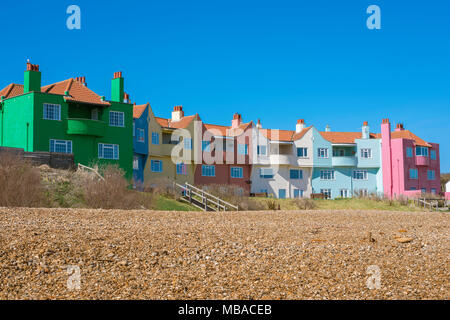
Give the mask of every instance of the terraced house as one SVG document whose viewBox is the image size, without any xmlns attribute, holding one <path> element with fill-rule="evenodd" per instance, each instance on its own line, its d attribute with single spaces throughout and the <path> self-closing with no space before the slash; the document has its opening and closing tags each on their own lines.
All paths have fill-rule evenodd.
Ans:
<svg viewBox="0 0 450 320">
<path fill-rule="evenodd" d="M 133 160 L 133 177 L 135 185 L 142 187 L 144 183 L 144 169 L 146 165 L 147 160 L 149 151 L 148 134 L 149 127 L 148 125 L 149 121 L 150 103 L 140 105 L 133 105 L 133 153 L 134 151 Z"/>
<path fill-rule="evenodd" d="M 360 132 L 332 132 L 328 125 L 325 131 L 315 135 L 314 140 L 314 168 L 311 182 L 313 193 L 320 193 L 331 199 L 339 198 L 346 198 L 361 194 L 366 195 L 372 194 L 383 195 L 381 155 L 381 139 L 370 133 L 369 126 L 365 121 Z"/>
<path fill-rule="evenodd" d="M 195 167 L 194 160 L 196 144 L 193 138 L 197 129 L 197 135 L 201 134 L 201 120 L 198 114 L 189 116 L 184 116 L 183 106 L 175 106 L 172 113 L 172 117 L 168 119 L 166 118 L 155 117 L 152 110 L 149 108 L 148 136 L 149 134 L 149 154 L 144 173 L 144 178 L 145 182 L 151 184 L 163 179 L 167 179 L 181 183 L 187 182 L 194 185 L 194 179 Z"/>
<path fill-rule="evenodd" d="M 41 73 L 38 66 L 27 62 L 27 68 L 24 74 L 24 84 L 10 84 L 0 92 L 0 146 L 22 148 L 27 152 L 42 151 L 60 153 L 73 153 L 75 162 L 90 166 L 95 163 L 103 164 L 110 163 L 119 165 L 125 172 L 127 177 L 131 179 L 132 173 L 133 148 L 131 143 L 132 139 L 132 129 L 133 109 L 131 105 L 124 102 L 124 80 L 120 72 L 115 73 L 112 83 L 112 94 L 111 101 L 107 101 L 104 97 L 98 95 L 88 88 L 84 77 L 73 78 L 41 87 Z"/>
<path fill-rule="evenodd" d="M 254 152 L 251 182 L 252 193 L 257 194 L 269 194 L 279 198 L 294 198 L 309 197 L 311 193 L 311 176 L 313 164 L 313 137 L 316 131 L 312 126 L 308 127 L 305 126 L 305 121 L 302 119 L 297 122 L 296 131 L 286 130 L 279 130 L 263 129 L 259 120 L 254 131 L 253 140 Z"/>
</svg>

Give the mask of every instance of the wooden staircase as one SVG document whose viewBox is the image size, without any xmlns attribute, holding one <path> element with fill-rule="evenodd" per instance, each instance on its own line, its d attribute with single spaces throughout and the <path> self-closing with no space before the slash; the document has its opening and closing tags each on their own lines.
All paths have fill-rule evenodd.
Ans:
<svg viewBox="0 0 450 320">
<path fill-rule="evenodd" d="M 187 202 L 200 209 L 204 211 L 239 211 L 239 207 L 234 205 L 219 198 L 201 189 L 186 183 L 183 185 L 174 182 L 176 188 L 180 189 L 182 195 L 181 200 Z"/>
</svg>

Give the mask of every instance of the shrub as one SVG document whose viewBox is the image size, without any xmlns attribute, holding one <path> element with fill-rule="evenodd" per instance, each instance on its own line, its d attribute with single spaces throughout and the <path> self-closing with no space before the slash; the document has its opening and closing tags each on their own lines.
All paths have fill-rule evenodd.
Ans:
<svg viewBox="0 0 450 320">
<path fill-rule="evenodd" d="M 314 200 L 309 199 L 305 198 L 300 198 L 302 199 L 294 199 L 293 202 L 298 209 L 305 210 L 312 210 L 316 208 L 317 206 Z"/>
<path fill-rule="evenodd" d="M 278 203 L 276 199 L 275 199 L 270 198 L 266 200 L 267 209 L 270 210 L 275 210 L 279 209 L 279 207 Z"/>
<path fill-rule="evenodd" d="M 86 206 L 92 208 L 115 209 L 132 209 L 151 208 L 152 200 L 151 195 L 135 191 L 130 189 L 128 181 L 124 178 L 124 172 L 116 166 L 109 165 L 101 168 L 101 173 L 105 179 L 103 180 L 92 174 L 88 174 L 84 176 L 84 190 L 83 195 Z"/>
<path fill-rule="evenodd" d="M 145 192 L 149 192 L 157 196 L 163 196 L 167 198 L 178 200 L 181 196 L 181 191 L 177 190 L 174 184 L 174 182 L 169 179 L 165 178 L 155 179 L 151 184 L 145 184 L 143 188 Z"/>
<path fill-rule="evenodd" d="M 0 152 L 0 206 L 11 207 L 37 207 L 45 205 L 45 199 L 39 170 L 20 157 L 6 152 Z"/>
</svg>

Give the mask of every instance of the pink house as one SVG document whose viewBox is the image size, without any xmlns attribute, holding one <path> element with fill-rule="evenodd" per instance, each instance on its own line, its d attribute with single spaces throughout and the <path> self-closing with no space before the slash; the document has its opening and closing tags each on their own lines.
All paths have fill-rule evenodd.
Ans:
<svg viewBox="0 0 450 320">
<path fill-rule="evenodd" d="M 404 129 L 403 124 L 398 124 L 394 132 L 391 132 L 391 127 L 389 119 L 383 119 L 381 127 L 382 151 L 383 185 L 384 193 L 387 197 L 394 198 L 401 195 L 411 197 L 417 196 L 422 193 L 429 193 L 440 194 L 440 163 L 439 144 L 426 142 L 408 130 Z"/>
</svg>

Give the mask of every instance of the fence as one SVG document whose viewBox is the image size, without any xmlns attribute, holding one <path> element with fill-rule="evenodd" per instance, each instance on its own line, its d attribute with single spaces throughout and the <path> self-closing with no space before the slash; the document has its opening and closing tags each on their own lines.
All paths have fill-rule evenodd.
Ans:
<svg viewBox="0 0 450 320">
<path fill-rule="evenodd" d="M 5 147 L 0 147 L 0 154 L 4 152 L 16 155 L 25 160 L 29 161 L 34 165 L 47 165 L 52 168 L 59 169 L 66 169 L 66 170 L 75 168 L 74 158 L 73 154 L 52 153 L 48 152 L 26 152 L 22 149 Z"/>
</svg>

